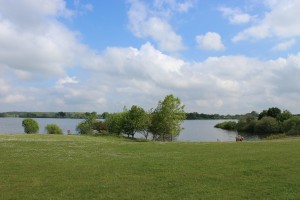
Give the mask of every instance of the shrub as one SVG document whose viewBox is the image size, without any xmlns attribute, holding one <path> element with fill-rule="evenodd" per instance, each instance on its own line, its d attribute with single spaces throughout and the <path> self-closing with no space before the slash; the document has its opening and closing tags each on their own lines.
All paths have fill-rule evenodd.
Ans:
<svg viewBox="0 0 300 200">
<path fill-rule="evenodd" d="M 47 134 L 63 134 L 63 132 L 61 128 L 57 125 L 55 124 L 48 124 L 45 128 L 45 129 L 47 132 Z"/>
<path fill-rule="evenodd" d="M 92 134 L 93 132 L 92 125 L 89 125 L 91 124 L 84 122 L 82 122 L 78 124 L 76 128 L 76 129 L 80 135 L 81 134 L 85 135 L 88 134 Z"/>
<path fill-rule="evenodd" d="M 271 117 L 263 117 L 262 119 L 257 121 L 254 128 L 254 132 L 257 134 L 269 134 L 280 133 L 280 127 L 278 122 L 275 118 Z"/>
<path fill-rule="evenodd" d="M 252 133 L 254 132 L 254 128 L 256 124 L 257 121 L 256 118 L 250 115 L 246 115 L 241 117 L 240 118 L 236 126 L 237 131 L 242 132 Z"/>
<path fill-rule="evenodd" d="M 85 120 L 85 121 L 82 122 L 77 125 L 76 129 L 80 135 L 81 134 L 85 135 L 88 134 L 93 134 L 94 132 L 94 128 L 93 130 L 94 126 L 93 128 L 95 122 L 96 122 L 97 117 L 97 113 L 96 112 L 92 112 L 94 113 L 89 114 Z"/>
<path fill-rule="evenodd" d="M 290 135 L 300 135 L 300 117 L 293 117 L 289 119 L 284 121 L 282 124 L 282 131 Z"/>
<path fill-rule="evenodd" d="M 99 134 L 102 133 L 107 133 L 108 130 L 106 122 L 100 121 L 96 121 L 95 123 L 94 121 L 93 128 L 93 129 L 97 131 Z"/>
<path fill-rule="evenodd" d="M 237 123 L 234 121 L 224 121 L 226 122 L 219 123 L 214 126 L 217 128 L 219 128 L 227 130 L 235 130 L 236 128 Z"/>
<path fill-rule="evenodd" d="M 22 125 L 24 128 L 24 132 L 28 134 L 38 133 L 37 132 L 39 131 L 39 125 L 36 120 L 29 118 L 27 118 L 22 121 Z"/>
</svg>

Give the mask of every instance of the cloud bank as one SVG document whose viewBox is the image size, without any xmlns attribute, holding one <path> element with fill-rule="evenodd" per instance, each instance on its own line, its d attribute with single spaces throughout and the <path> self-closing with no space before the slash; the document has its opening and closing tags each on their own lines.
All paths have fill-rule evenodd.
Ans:
<svg viewBox="0 0 300 200">
<path fill-rule="evenodd" d="M 300 52 L 272 59 L 260 59 L 243 55 L 237 55 L 211 56 L 199 61 L 191 61 L 179 56 L 174 57 L 168 52 L 179 51 L 185 48 L 180 35 L 175 32 L 169 20 L 173 12 L 186 12 L 194 5 L 192 1 L 186 1 L 180 4 L 175 1 L 158 0 L 154 1 L 155 10 L 151 10 L 146 3 L 135 0 L 131 0 L 128 13 L 129 28 L 136 37 L 146 39 L 142 45 L 127 47 L 112 46 L 99 51 L 91 48 L 80 40 L 80 33 L 72 30 L 61 22 L 61 18 L 72 18 L 76 12 L 68 9 L 63 0 L 50 1 L 46 3 L 42 0 L 8 1 L 0 0 L 0 104 L 3 111 L 15 110 L 26 111 L 87 111 L 108 112 L 120 111 L 124 105 L 129 106 L 136 104 L 148 109 L 155 107 L 158 100 L 163 99 L 165 95 L 172 93 L 180 98 L 186 106 L 186 110 L 208 113 L 243 113 L 255 110 L 260 111 L 271 106 L 276 106 L 299 113 L 299 96 Z M 279 1 L 275 4 L 268 4 L 270 10 L 263 19 L 236 35 L 234 41 L 239 41 L 251 38 L 262 38 L 274 36 L 286 39 L 284 43 L 274 47 L 274 50 L 285 50 L 297 42 L 290 38 L 298 35 L 298 24 L 290 19 L 299 15 L 293 7 L 298 7 L 298 1 L 287 1 L 291 3 L 285 6 Z M 196 38 L 199 48 L 206 50 L 225 50 L 221 36 L 215 32 L 208 32 L 204 35 L 200 35 Z M 290 11 L 288 15 L 283 17 L 283 9 Z M 169 10 L 170 11 L 162 15 L 161 10 Z M 248 21 L 234 18 L 240 22 Z M 20 8 L 25 9 L 21 12 L 17 12 Z M 42 5 L 38 10 L 36 5 Z"/>
</svg>

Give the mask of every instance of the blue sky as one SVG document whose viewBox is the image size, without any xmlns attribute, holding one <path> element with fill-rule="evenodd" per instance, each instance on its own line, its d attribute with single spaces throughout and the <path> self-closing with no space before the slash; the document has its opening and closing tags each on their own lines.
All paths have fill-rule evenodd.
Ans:
<svg viewBox="0 0 300 200">
<path fill-rule="evenodd" d="M 300 0 L 230 0 L 226 1 L 214 0 L 210 1 L 198 0 L 123 0 L 100 1 L 92 0 L 16 0 L 12 1 L 0 0 L 0 112 L 11 111 L 81 111 L 112 112 L 121 111 L 124 106 L 139 105 L 147 110 L 156 106 L 158 101 L 171 93 L 180 98 L 188 112 L 232 114 L 263 110 L 274 106 L 289 110 L 293 113 L 300 113 L 299 101 L 300 97 L 300 50 L 299 46 L 300 26 Z"/>
</svg>

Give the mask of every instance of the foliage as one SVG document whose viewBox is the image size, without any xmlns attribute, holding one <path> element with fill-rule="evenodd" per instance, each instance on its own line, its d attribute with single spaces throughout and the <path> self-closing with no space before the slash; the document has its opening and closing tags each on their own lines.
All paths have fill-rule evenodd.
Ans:
<svg viewBox="0 0 300 200">
<path fill-rule="evenodd" d="M 127 113 L 127 111 L 122 111 L 124 112 L 110 114 L 106 119 L 105 121 L 107 125 L 107 128 L 110 133 L 118 134 L 119 135 L 123 133 L 124 122 L 125 120 L 125 116 Z"/>
<path fill-rule="evenodd" d="M 54 124 L 48 124 L 47 126 L 46 124 L 45 130 L 46 130 L 48 134 L 63 134 L 63 131 L 62 130 L 58 125 Z"/>
<path fill-rule="evenodd" d="M 247 115 L 240 117 L 240 118 L 236 126 L 237 131 L 242 132 L 252 133 L 254 132 L 254 128 L 257 120 L 256 119 L 253 115 Z"/>
<path fill-rule="evenodd" d="M 87 118 L 82 122 L 77 125 L 76 130 L 77 130 L 79 134 L 84 134 L 82 135 L 89 134 L 93 134 L 94 129 L 94 125 L 96 122 L 97 117 L 97 113 L 95 112 L 91 112 L 93 113 L 87 114 Z"/>
<path fill-rule="evenodd" d="M 33 119 L 29 118 L 27 118 L 22 121 L 22 125 L 24 128 L 24 132 L 28 134 L 30 134 L 37 133 L 39 130 L 39 125 L 37 121 Z"/>
<path fill-rule="evenodd" d="M 170 140 L 172 141 L 174 137 L 178 136 L 181 130 L 181 123 L 186 117 L 184 110 L 184 105 L 181 105 L 181 102 L 179 98 L 175 97 L 172 95 L 167 95 L 163 101 L 159 101 L 157 107 L 152 114 L 152 121 L 150 129 L 153 135 L 154 140 L 155 139 L 163 140 Z"/>
<path fill-rule="evenodd" d="M 280 109 L 276 107 L 271 107 L 273 108 L 269 108 L 267 112 L 267 116 L 272 117 L 276 119 L 277 119 L 280 114 L 281 114 L 281 110 Z"/>
<path fill-rule="evenodd" d="M 282 122 L 291 118 L 292 116 L 291 112 L 287 110 L 285 110 L 277 116 L 277 120 L 281 122 Z"/>
<path fill-rule="evenodd" d="M 152 122 L 152 112 L 150 111 L 146 113 L 145 112 L 144 118 L 144 122 L 142 122 L 146 125 L 145 126 L 141 131 L 140 134 L 141 134 L 145 137 L 146 141 L 151 133 L 150 129 Z"/>
<path fill-rule="evenodd" d="M 226 122 L 219 123 L 214 126 L 217 128 L 219 128 L 227 130 L 236 130 L 236 125 L 238 124 L 234 121 L 224 121 Z"/>
<path fill-rule="evenodd" d="M 128 138 L 130 136 L 134 137 L 135 133 L 138 132 L 142 132 L 147 131 L 149 124 L 150 121 L 147 119 L 149 119 L 146 112 L 145 112 L 143 108 L 139 107 L 140 106 L 133 105 L 129 111 L 127 111 L 124 117 L 124 125 L 123 129 L 125 134 L 127 134 Z"/>
<path fill-rule="evenodd" d="M 281 114 L 281 110 L 280 109 L 276 107 L 271 107 L 273 108 L 269 108 L 268 110 L 263 110 L 258 116 L 258 120 L 260 120 L 264 117 L 272 117 L 278 120 L 279 120 Z"/>
<path fill-rule="evenodd" d="M 280 133 L 280 127 L 278 122 L 275 118 L 266 116 L 267 117 L 264 117 L 260 120 L 257 121 L 254 128 L 254 132 L 257 134 L 276 134 Z"/>
<path fill-rule="evenodd" d="M 95 121 L 93 124 L 93 130 L 94 130 L 101 134 L 103 133 L 107 133 L 108 129 L 107 125 L 105 121 Z"/>
<path fill-rule="evenodd" d="M 282 123 L 282 130 L 283 132 L 288 134 L 291 135 L 300 135 L 300 117 L 298 116 L 294 116 L 296 117 L 293 117 L 287 120 Z"/>
</svg>

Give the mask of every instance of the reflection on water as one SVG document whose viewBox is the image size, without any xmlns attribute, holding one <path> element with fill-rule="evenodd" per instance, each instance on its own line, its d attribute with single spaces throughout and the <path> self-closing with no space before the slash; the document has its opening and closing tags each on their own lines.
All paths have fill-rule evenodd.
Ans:
<svg viewBox="0 0 300 200">
<path fill-rule="evenodd" d="M 183 129 L 177 139 L 177 141 L 205 142 L 230 141 L 235 141 L 235 137 L 237 136 L 237 133 L 233 131 L 228 131 L 216 128 L 213 128 L 215 124 L 225 121 L 226 120 L 185 120 L 182 125 Z M 70 130 L 71 134 L 76 134 L 76 127 L 83 119 L 68 119 L 46 118 L 36 118 L 35 120 L 39 123 L 40 129 L 39 133 L 43 134 L 46 133 L 45 128 L 46 124 L 56 124 L 62 128 L 64 133 L 67 134 L 68 130 Z M 24 130 L 22 126 L 23 118 L 0 118 L 0 134 L 24 134 Z M 243 134 L 244 138 L 249 141 L 254 140 L 258 140 L 258 136 L 250 136 Z M 136 135 L 136 137 L 144 137 L 140 135 Z"/>
</svg>

